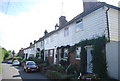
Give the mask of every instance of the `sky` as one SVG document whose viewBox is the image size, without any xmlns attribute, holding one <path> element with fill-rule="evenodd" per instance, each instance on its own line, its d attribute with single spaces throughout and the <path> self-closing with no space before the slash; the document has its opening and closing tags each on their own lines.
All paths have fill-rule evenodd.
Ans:
<svg viewBox="0 0 120 81">
<path fill-rule="evenodd" d="M 70 20 L 79 14 L 83 11 L 83 7 L 82 0 L 0 0 L 0 45 L 8 50 L 15 50 L 16 54 L 19 50 L 19 49 L 28 47 L 30 44 L 30 42 L 32 42 L 35 40 L 37 40 L 44 35 L 44 30 L 48 30 L 48 32 L 49 32 L 55 29 L 55 24 L 59 22 L 59 17 L 62 15 L 66 16 L 66 18 L 68 21 Z M 99 1 L 108 3 L 113 5 L 118 6 L 118 4 L 119 0 L 99 0 Z M 8 2 L 9 1 L 11 2 Z"/>
</svg>

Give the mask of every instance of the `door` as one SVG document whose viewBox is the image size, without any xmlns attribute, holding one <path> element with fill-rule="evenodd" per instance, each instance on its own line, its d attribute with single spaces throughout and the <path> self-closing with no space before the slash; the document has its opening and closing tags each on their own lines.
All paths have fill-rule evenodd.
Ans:
<svg viewBox="0 0 120 81">
<path fill-rule="evenodd" d="M 92 73 L 92 65 L 93 67 L 91 60 L 92 62 L 92 54 L 93 48 L 92 47 L 88 47 L 87 50 L 87 71 L 88 73 Z"/>
</svg>

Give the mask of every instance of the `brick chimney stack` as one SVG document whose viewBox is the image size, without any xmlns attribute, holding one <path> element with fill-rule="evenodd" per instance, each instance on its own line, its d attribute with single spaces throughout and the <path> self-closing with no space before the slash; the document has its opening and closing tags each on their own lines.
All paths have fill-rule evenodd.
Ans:
<svg viewBox="0 0 120 81">
<path fill-rule="evenodd" d="M 44 36 L 48 34 L 48 31 L 46 29 L 44 32 Z"/>
<path fill-rule="evenodd" d="M 66 17 L 65 16 L 61 16 L 59 19 L 59 27 L 60 27 L 64 26 L 67 22 Z"/>
<path fill-rule="evenodd" d="M 88 10 L 94 7 L 96 6 L 94 5 L 96 5 L 98 1 L 96 0 L 83 0 L 83 5 L 84 11 Z"/>
</svg>

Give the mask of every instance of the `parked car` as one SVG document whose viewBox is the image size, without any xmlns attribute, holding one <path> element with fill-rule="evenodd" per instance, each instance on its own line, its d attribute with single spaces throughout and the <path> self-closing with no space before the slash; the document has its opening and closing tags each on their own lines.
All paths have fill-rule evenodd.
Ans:
<svg viewBox="0 0 120 81">
<path fill-rule="evenodd" d="M 12 64 L 14 66 L 19 66 L 20 64 L 21 63 L 17 60 L 14 60 Z"/>
<path fill-rule="evenodd" d="M 12 60 L 8 60 L 7 62 L 8 64 L 12 64 L 13 61 Z"/>
<path fill-rule="evenodd" d="M 28 72 L 39 71 L 39 67 L 37 65 L 34 61 L 26 61 L 25 65 L 24 66 L 24 71 L 28 73 Z"/>
</svg>

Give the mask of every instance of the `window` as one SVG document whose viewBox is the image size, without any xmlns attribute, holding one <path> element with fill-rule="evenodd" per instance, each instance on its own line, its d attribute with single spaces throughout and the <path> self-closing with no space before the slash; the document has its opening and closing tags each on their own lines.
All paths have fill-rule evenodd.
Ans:
<svg viewBox="0 0 120 81">
<path fill-rule="evenodd" d="M 69 35 L 69 28 L 65 28 L 64 31 L 64 35 L 65 37 Z"/>
<path fill-rule="evenodd" d="M 61 59 L 61 49 L 59 49 L 59 62 Z"/>
<path fill-rule="evenodd" d="M 45 53 L 45 57 L 48 57 L 48 51 L 46 49 Z"/>
<path fill-rule="evenodd" d="M 53 56 L 53 50 L 50 50 L 50 56 Z"/>
<path fill-rule="evenodd" d="M 48 44 L 49 43 L 49 39 L 47 38 L 46 37 L 45 44 Z"/>
<path fill-rule="evenodd" d="M 53 38 L 55 37 L 51 36 L 50 38 L 50 42 L 53 42 Z"/>
<path fill-rule="evenodd" d="M 68 49 L 65 49 L 64 52 L 64 58 L 68 58 Z"/>
<path fill-rule="evenodd" d="M 77 47 L 76 50 L 76 59 L 80 59 L 80 57 L 81 47 Z"/>
<path fill-rule="evenodd" d="M 76 32 L 84 30 L 83 29 L 83 22 L 81 18 L 80 21 L 79 19 L 76 23 L 76 27 L 75 25 L 76 29 Z"/>
</svg>

